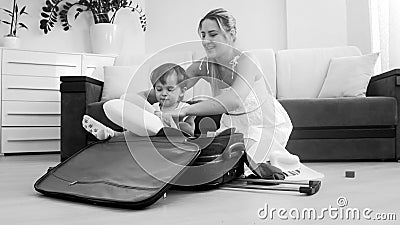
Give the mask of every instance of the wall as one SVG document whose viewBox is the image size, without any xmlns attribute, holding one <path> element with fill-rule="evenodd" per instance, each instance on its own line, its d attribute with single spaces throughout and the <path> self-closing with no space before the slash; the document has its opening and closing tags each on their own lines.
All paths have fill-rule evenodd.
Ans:
<svg viewBox="0 0 400 225">
<path fill-rule="evenodd" d="M 287 8 L 287 32 L 288 48 L 299 48 L 322 47 L 349 45 L 357 46 L 363 53 L 370 53 L 372 50 L 369 5 L 369 0 L 286 0 Z"/>
<path fill-rule="evenodd" d="M 141 57 L 135 57 L 145 53 L 150 54 L 168 46 L 186 41 L 198 40 L 197 27 L 199 20 L 211 9 L 218 7 L 223 7 L 230 11 L 237 19 L 238 27 L 238 46 L 244 49 L 265 48 L 271 48 L 275 50 L 290 48 L 332 46 L 349 44 L 358 46 L 363 53 L 370 52 L 368 0 L 252 0 L 251 4 L 242 0 L 205 0 L 199 1 L 189 0 L 170 0 L 166 1 L 154 0 L 140 0 L 141 4 L 145 9 L 148 21 L 148 31 L 144 34 L 140 29 L 137 16 L 125 11 L 120 12 L 115 22 L 120 26 L 123 38 L 120 43 L 122 47 L 120 52 L 124 57 L 119 58 L 118 64 L 127 64 Z M 18 0 L 20 5 L 26 4 L 29 15 L 21 20 L 29 26 L 30 30 L 20 30 L 20 36 L 22 40 L 22 48 L 36 50 L 62 51 L 69 52 L 91 52 L 89 36 L 89 26 L 92 22 L 91 14 L 81 15 L 76 21 L 72 20 L 73 26 L 69 32 L 64 32 L 59 24 L 46 36 L 39 28 L 41 7 L 45 5 L 45 0 Z M 11 0 L 0 0 L 0 7 L 11 8 Z M 0 24 L 0 34 L 7 34 L 8 27 L 4 24 Z M 7 19 L 4 13 L 0 12 L 0 19 Z"/>
<path fill-rule="evenodd" d="M 250 1 L 236 0 L 204 0 L 200 1 L 176 0 L 163 1 L 157 0 L 147 0 L 146 5 L 148 18 L 149 28 L 146 34 L 146 51 L 152 53 L 169 46 L 182 42 L 199 40 L 197 29 L 199 20 L 209 11 L 215 8 L 222 7 L 230 11 L 237 21 L 238 37 L 238 47 L 244 49 L 267 48 L 272 48 L 276 50 L 286 48 L 286 23 L 285 0 L 254 0 Z"/>
<path fill-rule="evenodd" d="M 362 53 L 366 54 L 372 52 L 371 28 L 370 23 L 369 4 L 369 0 L 346 0 L 347 14 L 346 12 L 347 18 L 347 45 L 354 45 L 359 47 Z"/>
<path fill-rule="evenodd" d="M 287 10 L 287 46 L 289 49 L 296 48 L 323 47 L 339 46 L 347 44 L 347 29 L 346 0 L 286 0 Z"/>
</svg>

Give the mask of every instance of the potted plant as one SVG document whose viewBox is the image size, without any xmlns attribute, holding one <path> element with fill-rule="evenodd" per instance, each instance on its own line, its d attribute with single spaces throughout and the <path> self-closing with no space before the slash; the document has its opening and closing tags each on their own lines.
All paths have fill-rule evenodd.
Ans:
<svg viewBox="0 0 400 225">
<path fill-rule="evenodd" d="M 144 32 L 146 29 L 146 15 L 140 6 L 136 3 L 134 3 L 130 0 L 46 0 L 46 6 L 42 7 L 42 12 L 41 14 L 42 18 L 40 21 L 40 27 L 46 35 L 50 31 L 51 31 L 58 19 L 60 19 L 63 30 L 68 31 L 71 27 L 69 20 L 69 14 L 73 12 L 75 19 L 84 12 L 90 12 L 93 18 L 93 24 L 90 28 L 90 34 L 93 53 L 116 53 L 117 38 L 115 36 L 117 31 L 117 27 L 114 23 L 117 13 L 122 9 L 128 9 L 134 13 L 138 13 L 141 28 Z"/>
<path fill-rule="evenodd" d="M 1 22 L 10 26 L 9 32 L 6 36 L 5 34 L 3 41 L 5 47 L 16 48 L 18 48 L 20 43 L 19 38 L 17 35 L 17 31 L 22 28 L 24 29 L 28 29 L 28 28 L 24 23 L 20 22 L 20 17 L 25 14 L 29 14 L 26 11 L 26 6 L 23 6 L 21 10 L 20 11 L 17 3 L 16 0 L 13 0 L 13 8 L 14 9 L 10 10 L 3 8 L 1 9 L 8 15 L 9 15 L 10 19 L 9 21 L 5 20 L 0 20 Z"/>
</svg>

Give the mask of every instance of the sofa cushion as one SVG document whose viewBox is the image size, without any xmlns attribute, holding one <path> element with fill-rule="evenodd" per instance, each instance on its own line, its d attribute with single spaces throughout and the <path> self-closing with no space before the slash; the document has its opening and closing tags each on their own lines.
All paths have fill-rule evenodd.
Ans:
<svg viewBox="0 0 400 225">
<path fill-rule="evenodd" d="M 151 55 L 130 57 L 131 59 L 121 56 L 117 57 L 116 61 L 114 66 L 104 66 L 104 87 L 101 100 L 103 101 L 120 98 L 121 94 L 132 93 L 137 93 L 152 88 L 150 80 L 150 75 L 152 70 L 164 63 L 170 62 L 178 64 L 185 68 L 186 68 L 192 63 L 193 52 L 189 51 L 185 51 L 171 52 L 167 49 L 164 50 Z M 190 99 L 193 95 L 191 89 L 184 94 L 190 97 L 185 97 L 185 99 Z"/>
<path fill-rule="evenodd" d="M 277 99 L 289 99 L 316 98 L 320 92 L 321 88 L 326 76 L 331 58 L 337 57 L 354 56 L 358 56 L 362 54 L 357 47 L 349 46 L 343 47 L 319 48 L 279 50 L 276 54 L 277 78 Z"/>
<path fill-rule="evenodd" d="M 292 99 L 280 100 L 280 102 L 287 111 L 295 128 L 338 127 L 361 126 L 394 126 L 397 122 L 397 108 L 396 99 L 391 97 L 349 97 L 347 98 L 337 98 L 315 99 Z"/>
<path fill-rule="evenodd" d="M 329 67 L 326 78 L 321 89 L 321 91 L 318 96 L 318 98 L 343 97 L 365 97 L 368 84 L 372 75 L 373 75 L 375 66 L 379 53 L 369 54 L 360 56 L 340 57 L 336 58 L 332 58 Z"/>
<path fill-rule="evenodd" d="M 130 84 L 131 80 L 139 66 L 104 66 L 104 84 L 102 94 L 101 101 L 105 101 L 113 99 L 117 99 L 121 97 L 121 95 L 125 93 L 127 89 Z"/>
</svg>

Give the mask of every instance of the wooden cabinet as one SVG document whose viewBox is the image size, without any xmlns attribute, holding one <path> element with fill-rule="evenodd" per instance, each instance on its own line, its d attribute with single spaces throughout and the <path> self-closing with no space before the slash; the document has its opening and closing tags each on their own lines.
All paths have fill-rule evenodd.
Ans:
<svg viewBox="0 0 400 225">
<path fill-rule="evenodd" d="M 114 64 L 115 56 L 89 54 L 46 52 L 37 51 L 19 50 L 0 48 L 1 62 L 0 66 L 1 76 L 0 82 L 1 90 L 0 94 L 1 102 L 0 108 L 1 114 L 1 153 L 43 152 L 60 150 L 60 116 L 61 116 L 59 87 L 60 83 L 60 76 L 66 75 L 71 76 L 80 76 L 84 75 L 98 79 L 103 81 L 103 66 L 109 66 Z"/>
</svg>

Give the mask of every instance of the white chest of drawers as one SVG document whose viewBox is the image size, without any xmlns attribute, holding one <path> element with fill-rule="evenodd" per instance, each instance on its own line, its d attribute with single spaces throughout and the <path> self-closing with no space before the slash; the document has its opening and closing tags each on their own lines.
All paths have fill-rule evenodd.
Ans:
<svg viewBox="0 0 400 225">
<path fill-rule="evenodd" d="M 1 63 L 0 65 L 1 77 L 0 82 L 1 90 L 0 95 L 1 103 L 0 107 L 1 115 L 1 153 L 43 152 L 60 150 L 60 96 L 59 87 L 60 81 L 59 77 L 65 75 L 90 76 L 103 81 L 103 66 L 109 66 L 114 64 L 115 56 L 87 54 L 47 52 L 22 50 L 17 50 L 0 48 Z"/>
</svg>

